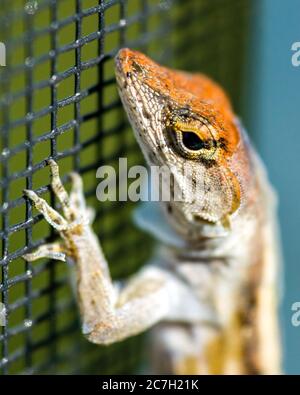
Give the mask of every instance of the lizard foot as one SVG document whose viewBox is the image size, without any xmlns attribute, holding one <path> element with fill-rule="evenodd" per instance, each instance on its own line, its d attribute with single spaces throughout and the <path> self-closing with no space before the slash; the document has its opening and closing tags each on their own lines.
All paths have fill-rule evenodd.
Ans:
<svg viewBox="0 0 300 395">
<path fill-rule="evenodd" d="M 47 244 L 43 245 L 38 248 L 32 253 L 25 254 L 23 257 L 26 261 L 33 261 L 37 260 L 41 258 L 46 258 L 58 260 L 65 262 L 66 260 L 65 247 L 63 243 L 50 243 L 52 244 Z"/>
<path fill-rule="evenodd" d="M 71 174 L 72 184 L 72 189 L 70 195 L 67 192 L 64 187 L 59 175 L 59 168 L 56 162 L 52 159 L 48 161 L 51 173 L 51 186 L 54 193 L 60 202 L 64 216 L 63 216 L 55 210 L 43 199 L 38 196 L 34 191 L 25 189 L 24 193 L 33 203 L 36 208 L 44 217 L 49 224 L 58 231 L 66 243 L 60 242 L 40 246 L 35 252 L 24 255 L 24 259 L 31 261 L 41 258 L 49 258 L 64 261 L 66 260 L 67 244 L 69 232 L 89 222 L 94 216 L 93 210 L 86 207 L 83 191 L 83 186 L 81 177 L 75 173 Z"/>
</svg>

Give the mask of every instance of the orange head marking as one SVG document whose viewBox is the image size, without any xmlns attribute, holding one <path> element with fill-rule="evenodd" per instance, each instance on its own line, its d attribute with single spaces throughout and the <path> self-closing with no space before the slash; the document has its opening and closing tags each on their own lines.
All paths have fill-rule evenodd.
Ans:
<svg viewBox="0 0 300 395">
<path fill-rule="evenodd" d="M 237 149 L 240 137 L 229 99 L 220 86 L 207 77 L 201 74 L 193 74 L 169 69 L 159 65 L 143 54 L 129 49 L 121 49 L 116 58 L 116 74 L 120 95 L 136 135 L 138 141 L 149 163 L 163 165 L 176 165 L 179 170 L 186 162 L 197 168 L 197 174 L 203 174 L 205 185 L 205 196 L 197 202 L 197 206 L 189 208 L 196 216 L 212 222 L 222 221 L 226 222 L 226 217 L 236 211 L 240 204 L 240 192 L 239 183 L 236 177 L 230 169 L 230 159 Z"/>
<path fill-rule="evenodd" d="M 214 127 L 215 131 L 214 137 L 223 141 L 223 145 L 226 149 L 224 156 L 232 154 L 235 150 L 239 140 L 239 133 L 234 122 L 234 115 L 229 100 L 227 96 L 220 86 L 207 77 L 201 74 L 191 74 L 184 72 L 169 69 L 159 65 L 143 54 L 126 48 L 119 51 L 116 61 L 116 69 L 128 78 L 134 76 L 139 80 L 141 84 L 148 86 L 153 91 L 175 103 L 178 108 L 190 109 L 190 112 L 201 117 Z"/>
</svg>

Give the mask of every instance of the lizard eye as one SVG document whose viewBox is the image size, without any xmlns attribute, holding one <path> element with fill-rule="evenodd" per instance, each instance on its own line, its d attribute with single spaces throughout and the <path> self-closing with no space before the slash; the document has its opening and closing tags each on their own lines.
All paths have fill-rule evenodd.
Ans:
<svg viewBox="0 0 300 395">
<path fill-rule="evenodd" d="M 186 131 L 182 132 L 182 142 L 184 146 L 188 149 L 193 151 L 197 151 L 205 147 L 205 146 L 203 142 L 197 134 L 191 131 Z"/>
</svg>

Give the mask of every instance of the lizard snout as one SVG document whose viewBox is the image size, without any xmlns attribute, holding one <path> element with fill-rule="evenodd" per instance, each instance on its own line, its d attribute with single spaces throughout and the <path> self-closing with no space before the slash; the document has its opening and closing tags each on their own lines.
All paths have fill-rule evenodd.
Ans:
<svg viewBox="0 0 300 395">
<path fill-rule="evenodd" d="M 128 48 L 124 48 L 119 50 L 118 54 L 116 55 L 115 60 L 116 72 L 126 78 L 131 78 L 132 75 L 143 74 L 145 69 L 145 65 L 149 62 L 149 59 L 144 55 L 136 51 L 132 50 Z"/>
</svg>

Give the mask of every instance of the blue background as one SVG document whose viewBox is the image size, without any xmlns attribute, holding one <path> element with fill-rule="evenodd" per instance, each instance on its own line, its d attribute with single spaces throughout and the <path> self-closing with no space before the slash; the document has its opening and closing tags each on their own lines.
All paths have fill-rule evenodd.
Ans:
<svg viewBox="0 0 300 395">
<path fill-rule="evenodd" d="M 291 305 L 296 301 L 300 301 L 300 212 L 299 208 L 300 194 L 300 157 L 299 153 L 300 145 L 300 67 L 294 67 L 291 62 L 292 53 L 291 48 L 293 42 L 300 42 L 300 0 L 258 0 L 258 9 L 254 21 L 254 29 L 250 54 L 250 64 L 247 83 L 250 93 L 250 106 L 246 109 L 247 115 L 245 122 L 268 169 L 270 178 L 279 195 L 279 210 L 285 267 L 285 292 L 281 310 L 284 333 L 284 356 L 286 373 L 295 374 L 300 374 L 300 327 L 293 327 L 291 323 Z"/>
</svg>

